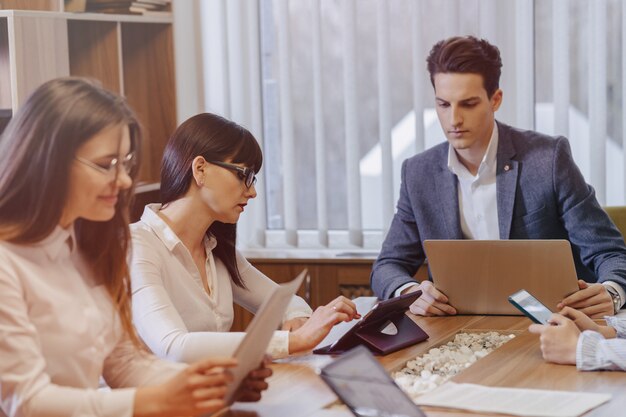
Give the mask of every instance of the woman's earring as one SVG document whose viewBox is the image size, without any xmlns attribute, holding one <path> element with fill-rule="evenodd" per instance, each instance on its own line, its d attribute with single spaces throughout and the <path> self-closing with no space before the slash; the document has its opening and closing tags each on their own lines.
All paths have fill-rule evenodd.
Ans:
<svg viewBox="0 0 626 417">
<path fill-rule="evenodd" d="M 197 183 L 199 187 L 203 187 L 204 185 L 204 178 L 202 178 L 198 180 Z"/>
</svg>

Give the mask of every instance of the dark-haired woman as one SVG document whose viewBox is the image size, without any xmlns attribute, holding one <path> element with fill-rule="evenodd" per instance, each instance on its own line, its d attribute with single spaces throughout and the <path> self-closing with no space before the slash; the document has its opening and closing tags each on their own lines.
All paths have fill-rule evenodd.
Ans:
<svg viewBox="0 0 626 417">
<path fill-rule="evenodd" d="M 164 416 L 197 415 L 223 408 L 226 385 L 230 379 L 227 369 L 235 364 L 228 358 L 205 359 L 188 366 L 161 361 L 143 350 L 132 326 L 130 283 L 126 261 L 130 235 L 127 221 L 130 190 L 136 173 L 140 139 L 139 125 L 123 99 L 82 78 L 64 78 L 45 83 L 33 93 L 14 116 L 0 139 L 0 311 L 0 409 L 10 417 L 27 416 Z M 98 390 L 101 374 L 112 390 Z M 252 381 L 258 389 L 264 381 Z"/>
<path fill-rule="evenodd" d="M 255 176 L 262 166 L 261 148 L 249 131 L 235 123 L 216 115 L 206 113 L 194 116 L 183 123 L 170 138 L 165 150 L 161 173 L 161 196 L 163 204 L 147 205 L 140 221 L 131 226 L 133 243 L 132 275 L 134 323 L 141 337 L 157 356 L 176 361 L 191 362 L 208 354 L 231 355 L 243 337 L 243 333 L 229 332 L 233 319 L 233 301 L 254 312 L 277 284 L 253 267 L 235 248 L 236 223 L 250 199 L 256 198 Z M 322 340 L 336 323 L 358 317 L 354 303 L 342 296 L 313 312 L 301 297 L 294 297 L 284 318 L 283 327 L 292 331 L 276 331 L 268 352 L 276 357 L 309 350 Z"/>
</svg>

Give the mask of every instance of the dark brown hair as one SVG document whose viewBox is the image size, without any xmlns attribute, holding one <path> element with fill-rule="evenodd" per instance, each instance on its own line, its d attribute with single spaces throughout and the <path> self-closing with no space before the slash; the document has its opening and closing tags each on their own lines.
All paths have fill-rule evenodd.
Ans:
<svg viewBox="0 0 626 417">
<path fill-rule="evenodd" d="M 483 85 L 490 99 L 499 87 L 502 63 L 498 48 L 485 40 L 470 36 L 465 37 L 453 37 L 440 41 L 433 46 L 427 59 L 427 68 L 430 74 L 431 82 L 434 88 L 434 76 L 438 73 L 470 73 L 482 75 Z"/>
<path fill-rule="evenodd" d="M 49 81 L 37 88 L 16 113 L 0 138 L 0 239 L 19 244 L 29 244 L 41 241 L 51 233 L 59 223 L 68 198 L 70 171 L 77 149 L 95 135 L 109 127 L 124 124 L 129 127 L 132 151 L 138 152 L 141 139 L 141 129 L 134 115 L 123 98 L 104 89 L 93 81 L 75 77 L 67 77 Z M 132 190 L 120 190 L 114 218 L 105 222 L 96 222 L 78 218 L 74 224 L 78 249 L 83 253 L 96 279 L 107 288 L 121 319 L 122 327 L 132 341 L 139 347 L 139 341 L 132 325 L 130 301 L 131 297 L 127 253 L 130 237 L 127 217 Z M 134 180 L 139 168 L 135 167 L 129 174 Z"/>
<path fill-rule="evenodd" d="M 190 118 L 180 125 L 168 141 L 164 153 L 161 170 L 161 202 L 165 205 L 182 197 L 186 194 L 193 180 L 192 163 L 195 157 L 201 156 L 207 161 L 219 161 L 223 162 L 229 160 L 234 163 L 240 163 L 256 172 L 260 171 L 262 164 L 262 152 L 253 135 L 246 129 L 236 123 L 214 114 L 202 113 Z M 213 252 L 225 265 L 234 283 L 240 287 L 244 287 L 237 265 L 235 248 L 236 242 L 236 224 L 230 224 L 214 221 L 206 232 L 207 236 L 213 235 L 218 242 Z"/>
</svg>

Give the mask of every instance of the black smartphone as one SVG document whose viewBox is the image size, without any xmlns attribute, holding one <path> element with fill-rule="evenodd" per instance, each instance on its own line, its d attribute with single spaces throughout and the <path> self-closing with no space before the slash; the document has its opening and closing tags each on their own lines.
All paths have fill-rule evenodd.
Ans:
<svg viewBox="0 0 626 417">
<path fill-rule="evenodd" d="M 549 324 L 548 321 L 553 313 L 548 308 L 527 291 L 522 289 L 508 297 L 509 302 L 512 304 L 534 322 L 540 324 Z"/>
</svg>

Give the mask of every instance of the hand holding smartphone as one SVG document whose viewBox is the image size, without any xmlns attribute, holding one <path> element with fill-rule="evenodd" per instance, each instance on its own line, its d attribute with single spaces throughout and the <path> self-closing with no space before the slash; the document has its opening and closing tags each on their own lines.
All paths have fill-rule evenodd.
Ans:
<svg viewBox="0 0 626 417">
<path fill-rule="evenodd" d="M 552 314 L 550 310 L 532 295 L 527 291 L 522 289 L 508 297 L 509 302 L 517 308 L 534 322 L 540 324 L 550 324 L 549 320 Z"/>
</svg>

